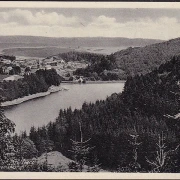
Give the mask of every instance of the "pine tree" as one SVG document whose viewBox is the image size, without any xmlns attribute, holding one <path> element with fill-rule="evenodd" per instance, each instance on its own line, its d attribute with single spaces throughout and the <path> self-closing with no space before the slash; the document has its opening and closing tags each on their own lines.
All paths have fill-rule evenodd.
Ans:
<svg viewBox="0 0 180 180">
<path fill-rule="evenodd" d="M 98 160 L 97 155 L 95 155 L 92 167 L 88 167 L 88 172 L 99 172 L 100 170 L 101 163 L 99 163 L 99 158 Z"/>
<path fill-rule="evenodd" d="M 48 164 L 48 152 L 52 151 L 52 150 L 54 146 L 54 145 L 53 141 L 49 140 L 49 138 L 46 127 L 43 128 L 45 134 L 45 138 L 44 136 L 45 139 L 41 139 L 41 142 L 39 148 L 40 146 L 40 151 L 45 153 L 45 160 L 43 164 L 42 170 L 45 171 L 51 171 L 51 168 Z"/>
<path fill-rule="evenodd" d="M 71 139 L 72 143 L 72 150 L 68 150 L 73 153 L 73 156 L 75 161 L 74 166 L 73 168 L 77 171 L 78 171 L 82 172 L 85 164 L 86 164 L 87 160 L 87 157 L 90 152 L 93 148 L 94 147 L 89 147 L 88 143 L 91 139 L 90 137 L 89 139 L 85 141 L 83 140 L 83 136 L 81 122 L 79 122 L 80 134 L 80 141 L 75 141 Z"/>
<path fill-rule="evenodd" d="M 152 172 L 166 172 L 166 169 L 168 165 L 170 162 L 170 155 L 176 152 L 180 145 L 180 144 L 173 150 L 167 150 L 166 151 L 167 147 L 164 141 L 165 141 L 165 137 L 163 133 L 163 132 L 159 135 L 158 139 L 158 143 L 156 143 L 157 147 L 157 149 L 154 160 L 149 160 L 146 156 L 146 160 L 148 164 L 152 166 Z"/>
<path fill-rule="evenodd" d="M 132 170 L 133 171 L 138 172 L 141 168 L 141 166 L 138 162 L 138 150 L 139 146 L 141 143 L 142 142 L 138 142 L 138 138 L 139 136 L 137 132 L 135 126 L 134 128 L 134 133 L 129 135 L 131 136 L 129 137 L 133 138 L 129 141 L 132 146 L 133 152 L 133 161 L 134 162 L 130 163 L 130 167 Z"/>
</svg>

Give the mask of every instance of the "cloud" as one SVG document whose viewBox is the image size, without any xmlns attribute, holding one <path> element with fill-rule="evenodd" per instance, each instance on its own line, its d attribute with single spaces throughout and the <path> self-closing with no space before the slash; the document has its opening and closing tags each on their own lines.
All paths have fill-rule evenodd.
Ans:
<svg viewBox="0 0 180 180">
<path fill-rule="evenodd" d="M 94 16 L 93 21 L 88 25 L 91 26 L 95 26 L 108 27 L 112 26 L 116 24 L 116 18 L 113 17 L 113 18 L 105 16 L 106 15 L 102 15 L 95 18 Z"/>
<path fill-rule="evenodd" d="M 143 17 L 133 20 L 131 20 L 124 22 L 117 21 L 115 18 L 112 18 L 104 16 L 99 16 L 91 22 L 88 26 L 91 30 L 89 31 L 93 32 L 97 32 L 95 33 L 100 35 L 98 36 L 109 36 L 120 37 L 139 38 L 143 38 L 164 39 L 168 39 L 175 38 L 179 36 L 180 36 L 180 25 L 177 18 L 172 17 L 168 17 L 164 16 L 156 19 L 157 20 L 153 20 L 150 18 L 143 18 Z"/>
<path fill-rule="evenodd" d="M 152 19 L 148 18 L 142 19 L 144 18 L 142 18 L 137 21 L 131 21 L 124 24 L 127 30 L 128 28 L 131 35 L 131 36 L 140 37 L 150 38 L 159 39 L 165 39 L 165 40 L 178 37 L 180 36 L 180 24 L 179 24 L 177 19 L 175 18 L 164 17 L 166 16 L 158 18 L 154 22 Z"/>
<path fill-rule="evenodd" d="M 42 11 L 38 11 L 34 12 L 29 10 L 21 9 L 9 10 L 11 11 L 0 12 L 0 35 L 31 35 L 38 36 L 61 37 L 95 37 L 99 36 L 110 37 L 120 37 L 137 38 L 162 39 L 166 40 L 180 36 L 180 25 L 178 19 L 174 17 L 162 16 L 153 20 L 152 18 L 148 17 L 132 18 L 125 21 L 123 20 L 121 21 L 122 18 L 117 18 L 117 16 L 108 16 L 104 14 L 96 16 L 93 16 L 87 20 L 88 19 L 83 19 L 83 15 L 75 16 L 68 16 L 54 11 L 48 12 Z"/>
<path fill-rule="evenodd" d="M 29 10 L 15 9 L 17 10 L 13 10 L 6 12 L 2 12 L 0 13 L 0 17 L 2 17 L 0 21 L 3 23 L 12 23 L 12 22 L 16 23 L 20 25 L 40 25 L 49 26 L 56 25 L 67 26 L 71 26 L 76 25 L 79 21 L 80 20 L 76 17 L 65 17 L 64 15 L 53 12 L 47 13 L 43 11 L 38 11 L 40 12 L 33 13 Z"/>
</svg>

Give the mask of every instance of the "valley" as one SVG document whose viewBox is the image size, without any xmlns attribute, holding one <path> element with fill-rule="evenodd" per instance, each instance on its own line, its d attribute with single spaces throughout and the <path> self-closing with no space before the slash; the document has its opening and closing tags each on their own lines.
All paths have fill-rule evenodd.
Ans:
<svg viewBox="0 0 180 180">
<path fill-rule="evenodd" d="M 36 159 L 38 163 L 36 171 L 40 168 L 45 172 L 47 167 L 49 171 L 103 171 L 122 172 L 153 172 L 155 167 L 150 166 L 150 162 L 146 158 L 154 159 L 148 155 L 153 153 L 158 139 L 162 137 L 165 141 L 168 149 L 173 149 L 174 154 L 169 160 L 176 160 L 174 165 L 171 161 L 166 160 L 169 168 L 165 165 L 158 168 L 158 172 L 180 172 L 177 164 L 179 151 L 178 147 L 179 137 L 178 133 L 179 129 L 178 116 L 176 116 L 179 112 L 179 99 L 178 95 L 179 89 L 179 64 L 180 40 L 179 38 L 168 41 L 156 43 L 142 47 L 132 47 L 125 49 L 121 49 L 121 47 L 112 48 L 120 51 L 108 53 L 94 53 L 95 51 L 102 52 L 109 47 L 86 47 L 74 49 L 61 47 L 29 47 L 5 49 L 1 57 L 1 73 L 0 92 L 2 105 L 7 104 L 3 113 L 1 113 L 3 119 L 10 120 L 16 124 L 16 131 L 17 135 L 12 138 L 22 138 L 25 144 L 31 143 L 31 155 L 23 155 L 28 162 L 27 158 Z M 70 162 L 74 157 L 70 150 L 77 146 L 77 139 L 83 138 L 88 140 L 80 143 L 87 143 L 86 147 L 94 147 L 94 150 L 88 150 L 88 159 L 87 164 L 80 167 L 74 162 Z M 28 101 L 8 107 L 8 103 L 28 97 Z M 68 91 L 60 91 L 46 95 L 52 86 L 63 89 L 68 89 Z M 133 144 L 134 140 L 144 145 L 136 148 Z M 101 167 L 93 164 L 96 158 L 101 162 Z M 42 93 L 42 97 L 31 99 L 31 96 L 35 97 Z M 50 161 L 47 156 L 59 158 Z M 134 160 L 134 153 L 138 153 L 138 159 Z M 33 161 L 33 166 L 28 166 L 31 172 L 35 165 Z M 66 165 L 65 170 L 61 165 Z M 8 67 L 12 67 L 7 73 Z M 44 161 L 47 157 L 48 161 Z M 79 170 L 73 169 L 77 167 Z M 38 158 L 35 158 L 35 153 Z"/>
</svg>

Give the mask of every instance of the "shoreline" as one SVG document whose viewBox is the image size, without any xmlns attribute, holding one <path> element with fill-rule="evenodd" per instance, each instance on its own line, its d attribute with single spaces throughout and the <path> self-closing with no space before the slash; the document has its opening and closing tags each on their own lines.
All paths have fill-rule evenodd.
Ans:
<svg viewBox="0 0 180 180">
<path fill-rule="evenodd" d="M 127 81 L 125 80 L 120 80 L 116 81 L 86 81 L 86 83 L 80 83 L 77 81 L 62 81 L 61 84 L 98 84 L 111 83 L 124 83 Z"/>
<path fill-rule="evenodd" d="M 50 87 L 49 88 L 47 92 L 42 92 L 26 96 L 22 97 L 23 98 L 18 98 L 11 101 L 6 101 L 1 103 L 0 107 L 7 107 L 20 104 L 27 101 L 38 98 L 43 97 L 44 97 L 51 94 L 52 93 L 59 92 L 57 91 L 69 90 L 65 88 L 60 86 L 52 86 Z M 95 84 L 112 83 L 124 83 L 127 81 L 123 80 L 118 80 L 120 81 L 88 81 L 85 83 L 80 83 L 76 81 L 63 81 L 62 80 L 61 85 L 64 84 L 85 84 L 83 85 L 88 84 Z"/>
<path fill-rule="evenodd" d="M 69 90 L 63 87 L 57 86 L 52 86 L 50 87 L 49 87 L 48 91 L 44 92 L 42 92 L 26 96 L 22 97 L 23 98 L 18 98 L 11 101 L 6 101 L 1 103 L 0 107 L 6 107 L 20 104 L 26 101 L 27 101 L 38 98 L 46 96 L 59 91 L 67 90 Z"/>
</svg>

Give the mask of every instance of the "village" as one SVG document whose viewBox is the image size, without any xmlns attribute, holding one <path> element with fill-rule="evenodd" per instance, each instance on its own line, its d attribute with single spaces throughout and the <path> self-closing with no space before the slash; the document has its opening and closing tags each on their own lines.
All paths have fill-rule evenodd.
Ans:
<svg viewBox="0 0 180 180">
<path fill-rule="evenodd" d="M 71 61 L 65 62 L 62 58 L 54 56 L 45 58 L 38 58 L 18 57 L 5 55 L 1 54 L 0 57 L 0 81 L 12 81 L 17 80 L 23 78 L 24 75 L 29 75 L 36 72 L 36 71 L 40 69 L 44 69 L 48 70 L 53 68 L 62 78 L 64 82 L 70 82 L 68 81 L 74 82 L 78 82 L 82 83 L 85 82 L 85 78 L 82 76 L 76 76 L 72 73 L 77 69 L 80 68 L 84 68 L 88 66 L 89 65 L 85 62 Z"/>
</svg>

